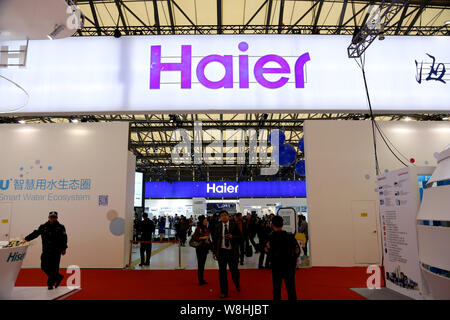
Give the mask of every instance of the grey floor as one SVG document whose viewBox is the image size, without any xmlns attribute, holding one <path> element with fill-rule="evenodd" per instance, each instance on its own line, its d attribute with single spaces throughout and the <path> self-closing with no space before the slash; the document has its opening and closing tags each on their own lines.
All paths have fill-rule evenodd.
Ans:
<svg viewBox="0 0 450 320">
<path fill-rule="evenodd" d="M 379 289 L 357 288 L 352 288 L 350 289 L 369 300 L 414 300 L 409 297 L 403 295 L 385 287 L 383 287 Z"/>
</svg>

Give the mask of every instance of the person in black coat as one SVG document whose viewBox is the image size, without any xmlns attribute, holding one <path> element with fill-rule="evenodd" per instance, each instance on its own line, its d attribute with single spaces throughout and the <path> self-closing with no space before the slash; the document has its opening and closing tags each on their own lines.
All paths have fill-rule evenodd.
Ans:
<svg viewBox="0 0 450 320">
<path fill-rule="evenodd" d="M 265 269 L 270 267 L 269 259 L 266 255 L 265 248 L 268 241 L 271 233 L 271 229 L 268 221 L 260 220 L 258 223 L 257 236 L 258 234 L 259 243 L 258 243 L 260 254 L 258 267 L 260 268 L 264 268 L 264 258 L 266 257 L 265 265 Z"/>
<path fill-rule="evenodd" d="M 300 248 L 297 241 L 293 235 L 282 230 L 283 224 L 283 219 L 279 216 L 274 216 L 272 220 L 272 227 L 273 231 L 266 246 L 266 252 L 268 252 L 270 258 L 272 271 L 273 291 L 273 300 L 281 300 L 281 289 L 283 279 L 288 295 L 288 300 L 294 301 L 297 300 L 295 284 L 295 276 L 297 259 L 300 254 Z"/>
<path fill-rule="evenodd" d="M 53 289 L 53 285 L 56 289 L 60 284 L 64 277 L 64 276 L 59 273 L 59 269 L 61 256 L 66 254 L 67 244 L 67 236 L 65 227 L 58 222 L 58 214 L 55 210 L 49 213 L 47 222 L 39 226 L 40 227 L 24 238 L 27 241 L 32 241 L 41 235 L 42 243 L 41 268 L 48 277 L 47 284 L 49 290 Z"/>
<path fill-rule="evenodd" d="M 153 221 L 149 219 L 147 213 L 143 213 L 143 220 L 139 224 L 139 229 L 141 236 L 141 241 L 152 241 L 154 230 L 155 232 L 155 226 Z M 140 243 L 140 250 L 141 262 L 138 266 L 149 266 L 150 262 L 152 247 L 152 243 Z"/>
<path fill-rule="evenodd" d="M 232 278 L 238 292 L 240 292 L 240 287 L 239 278 L 240 278 L 238 266 L 239 258 L 239 244 L 241 240 L 241 232 L 237 224 L 234 223 L 229 220 L 229 215 L 227 211 L 221 211 L 220 216 L 221 222 L 218 223 L 215 230 L 213 240 L 213 258 L 218 260 L 219 268 L 219 276 L 221 293 L 220 298 L 226 298 L 228 294 L 227 264 L 229 267 Z"/>
</svg>

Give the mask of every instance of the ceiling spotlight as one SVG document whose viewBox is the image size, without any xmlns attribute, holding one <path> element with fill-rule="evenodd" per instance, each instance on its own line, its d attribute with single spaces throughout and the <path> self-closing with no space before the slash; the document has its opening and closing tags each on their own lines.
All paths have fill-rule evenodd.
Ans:
<svg viewBox="0 0 450 320">
<path fill-rule="evenodd" d="M 64 30 L 64 26 L 62 25 L 56 25 L 54 30 L 49 34 L 47 36 L 50 40 L 54 40 L 57 36 L 59 34 Z"/>
<path fill-rule="evenodd" d="M 21 119 L 17 121 L 19 122 L 17 123 L 24 124 L 27 122 L 25 120 Z"/>
<path fill-rule="evenodd" d="M 114 31 L 114 34 L 113 34 L 115 38 L 120 38 L 122 35 L 119 29 L 117 27 Z"/>
</svg>

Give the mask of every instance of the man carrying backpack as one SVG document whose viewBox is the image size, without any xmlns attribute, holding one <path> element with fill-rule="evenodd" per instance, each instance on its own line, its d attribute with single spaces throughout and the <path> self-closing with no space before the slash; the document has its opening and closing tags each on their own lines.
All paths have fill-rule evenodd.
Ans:
<svg viewBox="0 0 450 320">
<path fill-rule="evenodd" d="M 282 281 L 284 280 L 288 296 L 288 300 L 293 301 L 297 300 L 295 284 L 295 276 L 297 259 L 300 254 L 300 248 L 294 236 L 282 230 L 283 228 L 283 219 L 279 216 L 274 216 L 272 220 L 272 226 L 273 232 L 270 237 L 265 250 L 270 258 L 272 269 L 273 293 L 273 300 L 281 300 L 281 293 Z"/>
</svg>

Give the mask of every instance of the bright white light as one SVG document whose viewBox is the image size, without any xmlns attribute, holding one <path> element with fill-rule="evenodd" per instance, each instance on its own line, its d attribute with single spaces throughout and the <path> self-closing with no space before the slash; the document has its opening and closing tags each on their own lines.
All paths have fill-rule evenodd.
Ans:
<svg viewBox="0 0 450 320">
<path fill-rule="evenodd" d="M 17 122 L 21 124 L 26 124 L 26 121 L 22 119 Z"/>
<path fill-rule="evenodd" d="M 449 120 L 449 118 L 448 117 L 444 117 L 444 118 L 441 119 L 445 121 Z"/>
<path fill-rule="evenodd" d="M 450 20 L 447 20 L 445 23 L 445 25 L 450 25 Z"/>
<path fill-rule="evenodd" d="M 407 121 L 411 121 L 413 120 L 409 117 L 406 117 L 402 120 Z"/>
<path fill-rule="evenodd" d="M 77 119 L 71 119 L 71 122 L 74 123 L 79 123 L 79 120 Z"/>
</svg>

